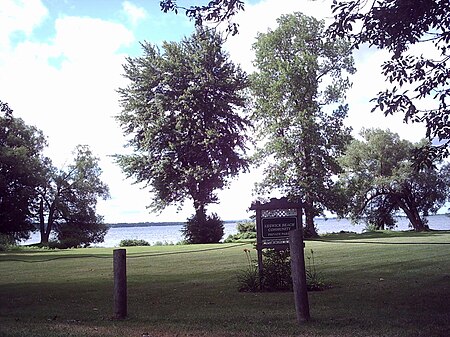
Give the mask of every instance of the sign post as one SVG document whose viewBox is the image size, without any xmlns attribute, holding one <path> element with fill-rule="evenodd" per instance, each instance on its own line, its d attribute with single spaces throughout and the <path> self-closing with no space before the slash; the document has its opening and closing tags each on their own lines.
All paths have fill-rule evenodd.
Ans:
<svg viewBox="0 0 450 337">
<path fill-rule="evenodd" d="M 126 264 L 126 249 L 115 249 L 113 252 L 113 258 L 114 280 L 114 317 L 117 319 L 123 319 L 127 317 L 127 287 Z"/>
<path fill-rule="evenodd" d="M 293 283 L 294 298 L 295 304 L 297 321 L 300 323 L 310 320 L 309 303 L 307 291 L 306 276 L 304 253 L 303 235 L 301 229 L 291 230 L 289 235 L 291 258 L 291 271 Z"/>
<path fill-rule="evenodd" d="M 256 202 L 251 205 L 250 210 L 256 210 L 256 216 L 257 244 L 256 246 L 258 258 L 258 269 L 261 280 L 263 273 L 263 265 L 262 250 L 266 248 L 281 249 L 290 248 L 291 260 L 291 268 L 294 291 L 294 296 L 298 323 L 309 320 L 309 305 L 306 284 L 306 274 L 304 256 L 303 229 L 302 214 L 302 206 L 301 202 L 290 201 L 286 198 L 277 199 L 273 198 L 267 203 Z"/>
</svg>

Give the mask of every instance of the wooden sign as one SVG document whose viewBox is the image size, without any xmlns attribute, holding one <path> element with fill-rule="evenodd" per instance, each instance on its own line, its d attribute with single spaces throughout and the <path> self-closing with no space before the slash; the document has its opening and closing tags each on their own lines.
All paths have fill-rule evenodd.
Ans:
<svg viewBox="0 0 450 337">
<path fill-rule="evenodd" d="M 278 218 L 262 218 L 261 223 L 262 239 L 265 240 L 281 239 L 284 240 L 288 239 L 290 230 L 297 229 L 297 217 L 280 217 Z"/>
<path fill-rule="evenodd" d="M 265 203 L 256 202 L 252 204 L 250 209 L 256 211 L 257 250 L 259 251 L 264 248 L 276 248 L 283 249 L 289 247 L 289 233 L 291 230 L 298 229 L 301 225 L 301 203 L 291 201 L 286 198 L 277 199 L 273 198 L 269 202 Z"/>
</svg>

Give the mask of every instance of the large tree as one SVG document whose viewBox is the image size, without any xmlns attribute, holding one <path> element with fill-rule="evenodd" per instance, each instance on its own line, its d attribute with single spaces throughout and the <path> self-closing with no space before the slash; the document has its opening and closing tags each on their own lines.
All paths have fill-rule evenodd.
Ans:
<svg viewBox="0 0 450 337">
<path fill-rule="evenodd" d="M 348 204 L 347 212 L 353 220 L 365 219 L 377 228 L 392 227 L 395 223 L 393 216 L 401 211 L 407 216 L 412 227 L 417 231 L 422 231 L 428 229 L 425 216 L 435 213 L 444 205 L 450 194 L 449 175 L 449 168 L 445 166 L 439 170 L 432 168 L 427 168 L 419 172 L 412 168 L 410 157 L 411 151 L 420 144 L 416 144 L 400 139 L 398 135 L 386 130 L 370 129 L 361 131 L 362 140 L 353 140 L 345 154 L 340 159 L 344 172 L 339 176 L 341 187 L 348 195 Z"/>
<path fill-rule="evenodd" d="M 278 18 L 278 28 L 259 35 L 254 46 L 256 57 L 254 63 L 257 70 L 252 76 L 252 87 L 256 97 L 254 118 L 263 147 L 259 149 L 257 157 L 266 163 L 264 181 L 259 185 L 262 190 L 280 189 L 286 196 L 301 197 L 304 203 L 306 218 L 306 227 L 308 234 L 316 235 L 313 218 L 326 208 L 332 208 L 333 196 L 333 185 L 332 176 L 338 173 L 340 169 L 336 159 L 350 140 L 350 130 L 342 124 L 347 112 L 347 106 L 341 105 L 346 90 L 351 86 L 346 74 L 354 72 L 353 61 L 347 44 L 342 40 L 331 40 L 323 36 L 324 23 L 300 13 L 296 13 Z"/>
<path fill-rule="evenodd" d="M 0 101 L 1 114 L 0 117 L 0 234 L 6 235 L 13 241 L 29 238 L 29 234 L 34 228 L 32 219 L 31 206 L 33 200 L 36 196 L 36 189 L 41 183 L 44 157 L 42 151 L 46 145 L 46 141 L 42 132 L 35 127 L 26 125 L 22 119 L 13 117 L 13 110 L 9 108 L 8 104 Z"/>
<path fill-rule="evenodd" d="M 246 105 L 245 91 L 248 85 L 246 74 L 229 60 L 229 56 L 222 50 L 222 37 L 213 31 L 198 30 L 191 36 L 179 42 L 163 42 L 162 51 L 156 46 L 149 43 L 142 43 L 144 56 L 128 59 L 124 66 L 125 76 L 130 82 L 128 86 L 120 89 L 122 112 L 117 118 L 126 135 L 130 137 L 129 146 L 134 149 L 134 154 L 117 156 L 118 163 L 129 177 L 133 176 L 137 182 L 145 183 L 153 192 L 153 210 L 160 210 L 171 204 L 181 206 L 188 197 L 193 200 L 196 218 L 201 222 L 205 217 L 207 205 L 218 201 L 216 191 L 225 187 L 231 178 L 249 166 L 245 157 L 247 136 L 246 132 L 249 122 L 242 114 L 242 110 Z"/>
<path fill-rule="evenodd" d="M 375 99 L 375 109 L 378 108 L 387 115 L 399 112 L 403 114 L 405 122 L 418 122 L 425 123 L 427 137 L 429 142 L 414 151 L 415 163 L 420 167 L 432 165 L 434 158 L 448 157 L 450 140 L 450 123 L 448 117 L 450 113 L 450 69 L 448 65 L 450 58 L 450 0 L 363 0 L 335 1 L 332 6 L 336 21 L 331 25 L 330 30 L 333 36 L 344 36 L 351 39 L 355 48 L 363 44 L 390 51 L 390 58 L 384 62 L 381 71 L 386 76 L 386 90 L 380 92 Z"/>
<path fill-rule="evenodd" d="M 88 146 L 79 146 L 75 149 L 73 162 L 65 168 L 58 170 L 49 164 L 45 173 L 46 182 L 38 190 L 39 194 L 35 208 L 39 222 L 41 238 L 41 244 L 48 245 L 50 235 L 54 233 L 61 246 L 66 247 L 87 246 L 92 243 L 102 242 L 108 228 L 103 224 L 102 217 L 96 214 L 97 197 L 101 197 L 105 199 L 109 197 L 108 186 L 100 180 L 102 171 L 99 165 L 99 159 L 94 156 Z"/>
</svg>

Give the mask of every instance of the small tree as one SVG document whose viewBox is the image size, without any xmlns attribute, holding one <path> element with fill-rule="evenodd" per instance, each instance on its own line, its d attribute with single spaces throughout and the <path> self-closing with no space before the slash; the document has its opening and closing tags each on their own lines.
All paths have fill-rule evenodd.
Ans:
<svg viewBox="0 0 450 337">
<path fill-rule="evenodd" d="M 371 224 L 378 228 L 394 226 L 393 214 L 398 211 L 404 211 L 415 231 L 422 231 L 428 229 L 425 216 L 435 213 L 444 205 L 450 194 L 449 175 L 448 167 L 445 166 L 439 170 L 428 168 L 420 172 L 413 170 L 409 155 L 416 145 L 400 139 L 398 135 L 391 132 L 377 129 L 362 130 L 363 141 L 354 140 L 348 148 L 344 156 L 340 159 L 344 171 L 340 176 L 340 183 L 347 192 L 348 198 L 348 212 L 353 220 L 364 218 Z"/>
<path fill-rule="evenodd" d="M 240 112 L 246 105 L 245 89 L 249 86 L 245 73 L 231 62 L 228 56 L 222 49 L 222 37 L 216 32 L 199 30 L 179 43 L 165 41 L 162 46 L 163 52 L 149 43 L 143 43 L 144 57 L 129 58 L 124 66 L 125 76 L 131 83 L 125 88 L 119 89 L 123 111 L 117 118 L 123 128 L 125 134 L 131 136 L 129 144 L 134 150 L 134 155 L 117 155 L 117 162 L 129 177 L 133 176 L 137 182 L 143 182 L 154 191 L 152 210 L 161 210 L 172 204 L 182 205 L 186 198 L 192 199 L 196 215 L 190 220 L 202 227 L 207 226 L 206 205 L 218 201 L 215 191 L 226 187 L 230 178 L 235 177 L 242 170 L 247 170 L 248 164 L 245 157 L 248 121 Z"/>
<path fill-rule="evenodd" d="M 101 170 L 98 164 L 99 159 L 94 157 L 89 147 L 80 145 L 76 148 L 74 162 L 65 169 L 58 170 L 50 165 L 47 166 L 46 176 L 47 180 L 39 189 L 39 195 L 37 205 L 37 214 L 39 219 L 41 238 L 41 244 L 48 245 L 50 234 L 54 232 L 62 247 L 86 246 L 92 243 L 102 242 L 108 228 L 102 222 L 103 218 L 96 214 L 97 197 L 108 198 L 109 194 L 108 187 L 100 180 Z"/>
</svg>

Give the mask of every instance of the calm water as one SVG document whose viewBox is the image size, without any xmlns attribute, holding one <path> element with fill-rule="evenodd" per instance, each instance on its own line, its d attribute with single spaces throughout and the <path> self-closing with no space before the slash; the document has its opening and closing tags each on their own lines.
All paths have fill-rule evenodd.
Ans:
<svg viewBox="0 0 450 337">
<path fill-rule="evenodd" d="M 105 237 L 105 241 L 97 246 L 110 247 L 114 247 L 119 246 L 120 241 L 124 239 L 142 239 L 152 244 L 158 242 L 175 244 L 183 239 L 181 232 L 182 226 L 171 225 L 171 226 L 126 227 L 111 227 Z M 351 231 L 360 233 L 365 229 L 365 224 L 352 225 L 347 219 L 328 219 L 326 220 L 319 218 L 315 219 L 319 234 L 329 233 L 343 231 Z M 438 230 L 450 230 L 450 216 L 442 215 L 428 217 L 430 229 Z M 228 235 L 237 233 L 236 223 L 225 223 L 224 228 L 225 233 L 224 238 L 228 237 Z M 411 229 L 408 227 L 409 221 L 404 217 L 400 217 L 397 222 L 397 226 L 396 230 L 406 230 Z M 39 242 L 39 233 L 34 233 L 30 239 L 22 244 L 29 244 Z"/>
</svg>

